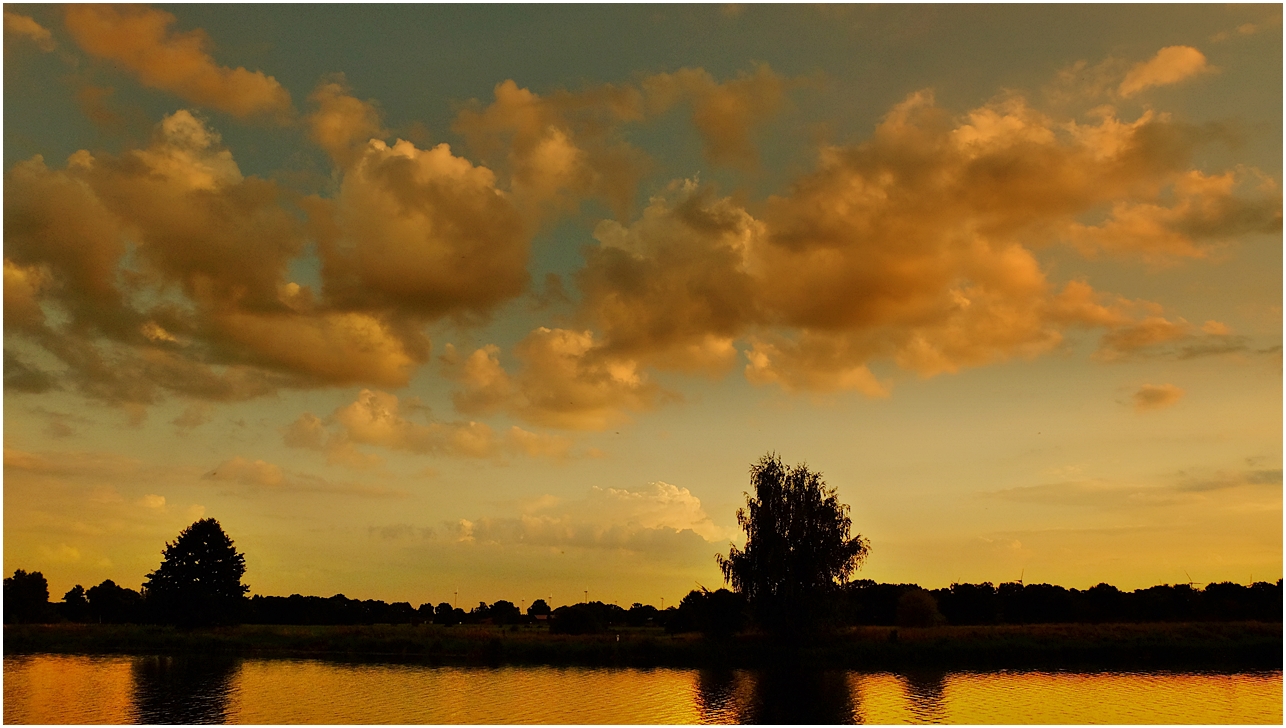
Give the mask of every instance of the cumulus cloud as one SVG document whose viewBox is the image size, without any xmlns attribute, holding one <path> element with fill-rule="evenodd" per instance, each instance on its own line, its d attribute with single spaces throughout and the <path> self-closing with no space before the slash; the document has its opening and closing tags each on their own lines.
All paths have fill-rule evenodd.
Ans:
<svg viewBox="0 0 1286 728">
<path fill-rule="evenodd" d="M 759 216 L 690 182 L 674 184 L 631 225 L 604 221 L 577 281 L 585 295 L 581 311 L 605 334 L 593 353 L 615 352 L 654 366 L 716 369 L 730 360 L 734 340 L 749 335 L 745 375 L 752 381 L 811 391 L 853 390 L 880 397 L 889 391 L 869 370 L 870 361 L 887 357 L 904 369 L 928 376 L 1012 357 L 1035 357 L 1061 345 L 1068 327 L 1107 328 L 1100 358 L 1187 336 L 1187 322 L 1171 320 L 1157 306 L 1099 293 L 1082 280 L 1055 286 L 1036 258 L 1036 247 L 1066 243 L 1091 256 L 1103 251 L 1155 261 L 1205 255 L 1211 245 L 1243 234 L 1280 230 L 1280 195 L 1253 171 L 1206 174 L 1186 169 L 1191 151 L 1203 136 L 1151 110 L 1128 122 L 1103 108 L 1087 122 L 1056 120 L 1009 93 L 955 119 L 936 105 L 931 94 L 920 91 L 891 109 L 866 143 L 823 149 L 817 169 L 799 179 L 788 192 L 770 197 Z M 1085 214 L 1110 211 L 1101 225 L 1085 225 Z"/>
<path fill-rule="evenodd" d="M 673 73 L 663 73 L 647 77 L 641 83 L 651 107 L 658 110 L 667 108 L 681 100 L 687 100 L 691 106 L 691 119 L 701 137 L 707 159 L 716 164 L 751 167 L 758 161 L 758 154 L 750 136 L 753 129 L 772 117 L 781 107 L 791 83 L 771 70 L 766 64 L 759 64 L 752 73 L 742 73 L 737 78 L 721 83 L 702 68 L 685 68 Z"/>
<path fill-rule="evenodd" d="M 172 14 L 158 9 L 138 6 L 92 5 L 70 5 L 64 10 L 67 29 L 79 46 L 90 55 L 107 60 L 134 74 L 143 85 L 172 93 L 190 102 L 218 110 L 240 118 L 264 116 L 285 120 L 293 113 L 289 94 L 273 77 L 241 67 L 233 69 L 218 65 L 209 53 L 211 42 L 202 29 L 178 34 L 169 28 L 178 20 Z"/>
<path fill-rule="evenodd" d="M 1100 251 L 1119 255 L 1136 256 L 1153 263 L 1165 263 L 1176 259 L 1206 257 L 1215 245 L 1248 233 L 1280 233 L 1282 221 L 1280 203 L 1271 197 L 1260 196 L 1250 197 L 1236 195 L 1234 187 L 1248 175 L 1232 172 L 1208 176 L 1194 170 L 1177 177 L 1172 186 L 1174 201 L 1169 205 L 1152 202 L 1120 202 L 1113 204 L 1109 218 L 1099 225 L 1072 224 L 1068 230 L 1069 240 L 1083 253 L 1092 258 Z"/>
<path fill-rule="evenodd" d="M 724 530 L 714 525 L 704 510 L 699 499 L 686 488 L 658 481 L 637 489 L 624 489 L 593 487 L 587 497 L 570 501 L 545 496 L 530 503 L 520 515 L 457 520 L 443 524 L 447 533 L 454 541 L 479 544 L 523 545 L 551 548 L 608 549 L 641 552 L 659 556 L 675 556 L 706 552 L 727 536 Z"/>
<path fill-rule="evenodd" d="M 1175 404 L 1184 396 L 1184 390 L 1172 384 L 1163 384 L 1159 385 L 1145 384 L 1138 389 L 1132 396 L 1133 407 L 1140 412 L 1166 408 Z"/>
<path fill-rule="evenodd" d="M 792 83 L 761 64 L 752 72 L 721 83 L 702 68 L 690 68 L 645 77 L 636 85 L 602 85 L 579 91 L 558 90 L 541 96 L 509 79 L 495 86 L 493 102 L 485 107 L 476 101 L 461 111 L 453 125 L 485 159 L 502 155 L 516 195 L 527 203 L 553 205 L 555 209 L 567 209 L 586 196 L 606 200 L 620 216 L 630 208 L 639 178 L 648 166 L 648 157 L 620 137 L 624 125 L 649 121 L 685 103 L 691 110 L 691 120 L 702 140 L 707 158 L 717 164 L 751 167 L 757 159 L 751 131 L 779 110 Z"/>
<path fill-rule="evenodd" d="M 31 17 L 7 11 L 3 11 L 3 18 L 4 31 L 8 35 L 29 41 L 42 51 L 51 52 L 57 47 L 50 31 L 42 26 Z"/>
<path fill-rule="evenodd" d="M 867 359 L 868 353 L 853 350 L 852 346 L 841 338 L 805 334 L 794 340 L 779 336 L 770 338 L 756 337 L 751 339 L 751 347 L 745 354 L 748 361 L 744 373 L 747 380 L 758 385 L 775 384 L 789 392 L 816 392 L 855 391 L 870 397 L 881 398 L 889 396 L 890 392 L 886 384 L 880 382 L 865 364 L 857 363 Z"/>
<path fill-rule="evenodd" d="M 586 263 L 575 279 L 583 295 L 582 306 L 606 339 L 595 348 L 607 355 L 636 358 L 664 368 L 721 372 L 732 365 L 737 354 L 732 342 L 749 325 L 760 318 L 754 293 L 755 281 L 748 267 L 750 254 L 765 233 L 765 226 L 729 199 L 717 197 L 711 189 L 687 180 L 671 184 L 652 199 L 639 220 L 627 226 L 608 220 L 600 222 L 593 233 L 600 246 L 586 250 Z"/>
<path fill-rule="evenodd" d="M 515 426 L 499 433 L 484 423 L 473 421 L 438 422 L 415 422 L 406 415 L 422 407 L 414 399 L 403 402 L 395 395 L 380 391 L 362 390 L 353 402 L 337 409 L 325 419 L 306 412 L 283 430 L 283 442 L 289 446 L 324 451 L 331 462 L 355 465 L 369 464 L 370 457 L 355 449 L 356 444 L 417 454 L 481 458 L 521 455 L 559 460 L 569 457 L 573 441 L 565 437 L 527 431 Z"/>
<path fill-rule="evenodd" d="M 463 413 L 482 414 L 507 412 L 536 425 L 579 430 L 601 430 L 628 417 L 627 412 L 649 410 L 666 394 L 647 375 L 637 361 L 601 354 L 595 349 L 593 332 L 540 327 L 532 332 L 515 347 L 514 353 L 521 363 L 518 373 L 511 375 L 499 364 L 497 347 L 476 350 L 462 363 L 457 361 L 453 346 L 445 356 L 449 375 L 456 378 L 462 387 L 452 396 L 456 408 Z"/>
<path fill-rule="evenodd" d="M 265 493 L 309 493 L 343 495 L 371 498 L 404 498 L 410 496 L 406 491 L 357 483 L 333 482 L 321 477 L 290 472 L 273 463 L 236 456 L 221 463 L 203 475 L 201 479 L 232 488 L 235 492 L 246 495 L 257 495 Z"/>
<path fill-rule="evenodd" d="M 372 138 L 343 179 L 336 199 L 312 198 L 308 204 L 318 238 L 326 297 L 338 306 L 358 310 L 391 310 L 418 317 L 485 314 L 497 305 L 522 293 L 528 280 L 529 231 L 507 195 L 497 188 L 493 172 L 454 155 L 445 143 L 425 151 L 402 139 L 391 146 Z"/>
<path fill-rule="evenodd" d="M 865 142 L 821 148 L 815 168 L 758 204 L 688 179 L 659 189 L 636 218 L 600 221 L 575 282 L 581 297 L 569 322 L 535 329 L 503 359 L 498 347 L 448 354 L 446 371 L 459 385 L 453 401 L 463 416 L 507 414 L 542 427 L 600 430 L 671 398 L 652 378 L 654 369 L 721 374 L 741 364 L 748 380 L 794 391 L 852 391 L 886 397 L 892 383 L 873 374 L 882 360 L 924 377 L 1056 350 L 1070 329 L 1103 329 L 1098 359 L 1169 354 L 1182 358 L 1247 349 L 1247 340 L 1224 330 L 1200 329 L 1161 307 L 1104 294 L 1083 281 L 1051 281 L 1037 255 L 1045 246 L 1066 245 L 1088 257 L 1107 255 L 1158 264 L 1203 257 L 1245 235 L 1280 231 L 1280 193 L 1269 177 L 1249 167 L 1213 173 L 1191 169 L 1192 152 L 1218 132 L 1186 126 L 1150 109 L 1129 120 L 1104 106 L 1083 118 L 1058 118 L 1009 92 L 960 115 L 940 108 L 929 92 L 916 92 L 892 107 Z M 614 160 L 635 159 L 619 130 L 687 104 L 714 158 L 738 165 L 751 158 L 751 130 L 782 104 L 791 82 L 762 67 L 721 83 L 699 68 L 649 76 L 635 84 L 536 94 L 509 81 L 497 86 L 494 104 L 466 107 L 455 123 L 472 148 L 500 155 L 499 172 L 460 156 L 445 144 L 425 149 L 403 139 L 387 143 L 377 106 L 354 96 L 341 77 L 326 79 L 314 91 L 306 129 L 336 163 L 336 194 L 299 198 L 274 182 L 245 174 L 215 130 L 189 110 L 166 116 L 148 143 L 116 154 L 77 152 L 59 169 L 38 157 L 13 165 L 6 177 L 4 270 L 6 336 L 24 345 L 8 354 L 13 391 L 44 391 L 61 385 L 141 412 L 172 392 L 204 400 L 245 399 L 289 387 L 348 385 L 388 389 L 406 385 L 431 354 L 425 325 L 444 318 L 467 324 L 484 320 L 527 289 L 533 205 L 555 208 L 590 194 L 629 200 L 634 184 Z M 563 445 L 477 423 L 436 423 L 436 434 L 405 428 L 402 440 L 366 444 L 418 452 L 546 452 Z M 164 12 L 93 8 L 68 9 L 69 19 L 160 28 L 155 45 L 201 46 L 170 32 Z M 353 463 L 371 462 L 335 413 L 316 447 Z M 292 266 L 316 252 L 321 286 L 292 281 Z"/>
<path fill-rule="evenodd" d="M 1118 93 L 1123 97 L 1130 97 L 1148 88 L 1175 84 L 1192 76 L 1211 71 L 1204 55 L 1198 50 L 1189 46 L 1170 46 L 1159 50 L 1154 57 L 1131 68 L 1118 88 Z"/>
<path fill-rule="evenodd" d="M 318 85 L 308 100 L 318 108 L 306 118 L 311 138 L 342 166 L 346 166 L 359 156 L 361 149 L 370 139 L 381 137 L 385 134 L 378 109 L 372 101 L 362 101 L 353 96 L 344 76 L 341 74 Z"/>
<path fill-rule="evenodd" d="M 313 228 L 321 230 L 322 290 L 290 280 L 290 264 L 304 254 L 307 229 L 289 205 L 291 196 L 273 182 L 245 175 L 217 133 L 195 114 L 183 109 L 162 120 L 149 144 L 115 155 L 75 152 L 62 169 L 48 167 L 40 156 L 16 164 L 7 174 L 5 204 L 5 318 L 8 332 L 35 344 L 67 366 L 63 377 L 88 396 L 133 406 L 151 404 L 171 392 L 212 400 L 246 399 L 285 388 L 357 383 L 401 387 L 430 355 L 424 321 L 442 315 L 478 316 L 521 292 L 526 280 L 527 234 L 488 171 L 452 155 L 446 146 L 423 152 L 404 142 L 392 148 L 370 143 L 335 200 L 313 199 Z M 50 374 L 19 362 L 13 383 L 29 392 L 57 385 Z"/>
<path fill-rule="evenodd" d="M 461 111 L 452 128 L 466 138 L 470 146 L 484 157 L 506 162 L 514 193 L 530 204 L 551 204 L 565 208 L 584 195 L 602 198 L 621 212 L 628 208 L 646 161 L 641 152 L 619 138 L 615 129 L 623 123 L 642 120 L 645 113 L 640 92 L 636 88 L 605 85 L 577 93 L 560 90 L 541 96 L 507 79 L 494 88 L 494 101 L 485 107 L 476 101 Z"/>
<path fill-rule="evenodd" d="M 1055 285 L 1037 259 L 1038 248 L 1066 244 L 1090 258 L 1103 253 L 1157 263 L 1202 256 L 1242 234 L 1280 230 L 1280 193 L 1254 169 L 1211 174 L 1189 169 L 1189 158 L 1205 134 L 1149 110 L 1128 121 L 1102 107 L 1086 120 L 1060 120 L 1034 108 L 1019 94 L 1007 94 L 957 117 L 938 107 L 929 92 L 918 92 L 892 108 L 866 143 L 823 149 L 817 167 L 756 212 L 692 180 L 676 181 L 654 196 L 638 218 L 628 223 L 602 220 L 575 280 L 582 294 L 577 316 L 593 330 L 539 329 L 514 349 L 518 373 L 506 371 L 494 346 L 452 359 L 451 373 L 462 384 L 453 401 L 462 413 L 507 412 L 547 426 L 600 429 L 656 402 L 659 391 L 645 386 L 647 368 L 722 373 L 737 360 L 737 341 L 747 342 L 745 374 L 750 381 L 796 391 L 851 391 L 887 397 L 890 383 L 874 376 L 869 364 L 882 358 L 923 377 L 1010 358 L 1038 356 L 1062 346 L 1068 329 L 1106 329 L 1097 356 L 1102 361 L 1142 355 L 1164 346 L 1181 347 L 1185 357 L 1245 346 L 1225 331 L 1200 330 L 1154 304 L 1104 294 L 1081 279 Z M 674 104 L 651 91 L 644 103 Z"/>
</svg>

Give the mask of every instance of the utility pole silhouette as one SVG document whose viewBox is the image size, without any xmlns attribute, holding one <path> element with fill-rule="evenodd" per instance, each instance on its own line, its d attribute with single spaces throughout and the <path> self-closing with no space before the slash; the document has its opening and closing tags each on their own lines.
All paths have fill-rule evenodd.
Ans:
<svg viewBox="0 0 1286 728">
<path fill-rule="evenodd" d="M 585 603 L 588 604 L 588 589 L 584 590 L 585 599 Z"/>
</svg>

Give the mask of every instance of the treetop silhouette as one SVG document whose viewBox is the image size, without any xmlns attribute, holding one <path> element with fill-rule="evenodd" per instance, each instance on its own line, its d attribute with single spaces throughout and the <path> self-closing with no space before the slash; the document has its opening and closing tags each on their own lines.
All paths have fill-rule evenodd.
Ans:
<svg viewBox="0 0 1286 728">
<path fill-rule="evenodd" d="M 774 453 L 768 453 L 750 468 L 753 495 L 746 493 L 746 507 L 738 511 L 737 518 L 747 537 L 744 548 L 731 547 L 729 554 L 715 556 L 726 581 L 747 598 L 759 624 L 773 632 L 806 632 L 816 625 L 822 603 L 860 567 L 869 552 L 869 542 L 860 535 L 850 535 L 849 505 L 840 503 L 834 488 L 827 487 L 820 473 L 811 471 L 805 463 L 790 468 Z"/>
<path fill-rule="evenodd" d="M 164 621 L 190 625 L 232 622 L 237 620 L 249 587 L 240 582 L 246 569 L 244 555 L 236 551 L 233 542 L 214 518 L 206 518 L 198 521 L 182 531 L 173 543 L 168 543 L 163 553 L 163 561 L 157 570 L 148 574 L 144 587 L 148 603 L 158 610 L 158 616 Z"/>
</svg>

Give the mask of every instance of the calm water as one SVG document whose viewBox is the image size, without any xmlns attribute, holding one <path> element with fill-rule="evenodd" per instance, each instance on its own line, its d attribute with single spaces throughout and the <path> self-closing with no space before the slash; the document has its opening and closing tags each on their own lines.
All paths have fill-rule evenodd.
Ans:
<svg viewBox="0 0 1286 728">
<path fill-rule="evenodd" d="M 33 655 L 4 657 L 3 716 L 5 723 L 445 723 L 449 724 L 544 723 L 577 724 L 764 723 L 1282 723 L 1282 671 L 1227 674 L 1205 673 L 936 672 L 914 673 L 712 671 L 685 669 L 621 669 L 529 667 L 475 668 L 340 663 L 312 660 Z"/>
</svg>

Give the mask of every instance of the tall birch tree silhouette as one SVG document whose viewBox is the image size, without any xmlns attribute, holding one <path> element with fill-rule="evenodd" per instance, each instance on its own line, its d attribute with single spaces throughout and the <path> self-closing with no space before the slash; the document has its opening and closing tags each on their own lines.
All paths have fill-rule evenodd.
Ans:
<svg viewBox="0 0 1286 728">
<path fill-rule="evenodd" d="M 762 627 L 775 634 L 799 635 L 813 631 L 819 624 L 824 602 L 859 569 L 869 552 L 869 542 L 860 535 L 850 535 L 849 505 L 840 503 L 835 489 L 827 486 L 820 474 L 809 469 L 805 463 L 790 468 L 774 453 L 767 454 L 750 467 L 752 494 L 746 493 L 746 506 L 738 511 L 737 518 L 747 537 L 744 548 L 731 547 L 729 554 L 715 556 L 726 581 L 748 599 L 753 615 Z"/>
</svg>

